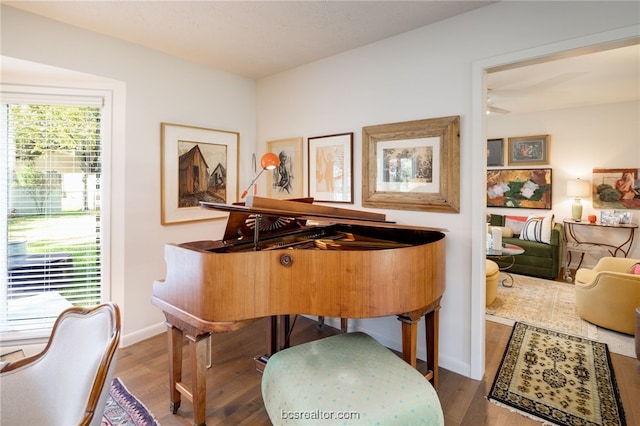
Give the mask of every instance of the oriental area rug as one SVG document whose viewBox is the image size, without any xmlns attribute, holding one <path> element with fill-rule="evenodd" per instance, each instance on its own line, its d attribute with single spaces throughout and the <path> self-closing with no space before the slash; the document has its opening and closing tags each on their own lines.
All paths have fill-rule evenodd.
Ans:
<svg viewBox="0 0 640 426">
<path fill-rule="evenodd" d="M 160 426 L 155 418 L 144 405 L 133 395 L 128 390 L 118 378 L 113 378 L 107 399 L 106 405 L 101 424 L 101 426 Z"/>
<path fill-rule="evenodd" d="M 634 337 L 599 327 L 580 319 L 575 303 L 575 288 L 573 284 L 515 274 L 511 274 L 514 280 L 512 288 L 499 285 L 496 300 L 486 308 L 486 320 L 512 326 L 514 322 L 519 321 L 599 341 L 606 344 L 611 352 L 635 358 L 635 344 Z M 501 281 L 505 276 L 502 272 L 500 276 Z"/>
<path fill-rule="evenodd" d="M 488 397 L 490 401 L 532 418 L 540 420 L 548 424 L 573 426 L 578 425 L 626 425 L 623 408 L 621 403 L 615 378 L 606 344 L 571 335 L 517 322 L 513 328 L 512 334 Z"/>
</svg>

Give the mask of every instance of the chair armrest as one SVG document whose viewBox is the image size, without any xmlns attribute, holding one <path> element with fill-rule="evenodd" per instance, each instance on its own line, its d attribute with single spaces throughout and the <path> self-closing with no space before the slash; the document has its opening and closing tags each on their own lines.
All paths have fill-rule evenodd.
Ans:
<svg viewBox="0 0 640 426">
<path fill-rule="evenodd" d="M 595 271 L 627 272 L 633 264 L 640 262 L 640 260 L 628 258 L 616 257 L 602 257 L 593 269 Z"/>
<path fill-rule="evenodd" d="M 640 275 L 608 271 L 595 272 L 591 270 L 585 270 L 592 273 L 582 277 L 590 276 L 592 278 L 588 281 L 578 281 L 578 277 L 576 274 L 576 285 L 583 289 L 593 288 L 599 286 L 608 286 L 607 291 L 612 291 L 611 286 L 632 285 L 638 286 L 639 291 L 640 289 Z"/>
<path fill-rule="evenodd" d="M 551 233 L 550 244 L 554 246 L 560 246 L 562 242 L 562 235 L 563 229 L 562 227 L 563 225 L 559 223 L 556 223 L 552 229 Z"/>
</svg>

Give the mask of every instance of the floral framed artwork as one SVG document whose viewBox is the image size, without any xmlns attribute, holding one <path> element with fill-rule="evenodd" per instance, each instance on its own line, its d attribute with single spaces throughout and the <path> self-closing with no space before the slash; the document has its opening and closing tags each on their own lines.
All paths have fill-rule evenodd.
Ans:
<svg viewBox="0 0 640 426">
<path fill-rule="evenodd" d="M 487 167 L 499 167 L 504 165 L 504 139 L 489 139 L 487 142 Z"/>
<path fill-rule="evenodd" d="M 363 153 L 363 200 L 362 205 L 366 207 L 455 213 L 459 212 L 460 175 L 459 164 L 459 125 L 460 120 L 459 116 L 444 117 L 363 127 L 362 137 Z"/>
<path fill-rule="evenodd" d="M 353 132 L 324 136 L 312 137 L 308 138 L 308 195 L 318 201 L 344 203 L 353 203 Z"/>
<path fill-rule="evenodd" d="M 208 209 L 204 209 L 199 206 L 200 201 L 204 201 L 230 204 L 238 200 L 238 165 L 239 133 L 170 123 L 161 123 L 161 224 L 166 225 L 228 217 L 227 214 Z"/>
<path fill-rule="evenodd" d="M 547 168 L 543 169 L 509 169 L 487 170 L 487 180 L 486 184 L 487 190 L 487 207 L 527 208 L 530 209 L 551 209 L 552 201 L 552 169 Z"/>
<path fill-rule="evenodd" d="M 303 176 L 302 137 L 293 138 L 269 141 L 267 143 L 267 151 L 274 153 L 280 158 L 280 166 L 267 174 L 267 196 L 271 198 L 284 199 L 303 197 Z"/>
<path fill-rule="evenodd" d="M 549 164 L 549 135 L 538 135 L 536 136 L 513 137 L 508 139 L 508 164 L 516 166 L 531 165 L 545 165 Z"/>
<path fill-rule="evenodd" d="M 599 209 L 640 209 L 640 169 L 626 168 L 619 168 L 617 169 L 593 169 L 592 174 L 593 202 L 593 207 Z"/>
</svg>

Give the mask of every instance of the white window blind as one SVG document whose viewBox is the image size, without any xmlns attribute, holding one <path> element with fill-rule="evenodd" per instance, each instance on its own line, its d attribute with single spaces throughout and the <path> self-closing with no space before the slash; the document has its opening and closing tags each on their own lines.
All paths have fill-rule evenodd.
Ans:
<svg viewBox="0 0 640 426">
<path fill-rule="evenodd" d="M 20 335 L 37 334 L 38 330 L 48 331 L 61 310 L 72 305 L 94 305 L 100 303 L 102 290 L 101 207 L 102 138 L 101 99 L 88 97 L 43 96 L 33 93 L 23 96 L 3 92 L 1 107 L 2 133 L 0 162 L 5 164 L 6 175 L 2 177 L 2 203 L 7 215 L 1 226 L 6 229 L 6 239 L 0 250 L 5 268 L 1 269 L 2 287 L 0 291 L 0 334 L 3 340 L 19 339 Z"/>
</svg>

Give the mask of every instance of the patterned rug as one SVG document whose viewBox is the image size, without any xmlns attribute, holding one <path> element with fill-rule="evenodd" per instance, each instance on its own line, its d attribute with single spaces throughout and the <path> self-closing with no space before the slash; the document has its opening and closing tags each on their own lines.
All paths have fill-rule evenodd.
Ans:
<svg viewBox="0 0 640 426">
<path fill-rule="evenodd" d="M 159 425 L 156 419 L 140 401 L 128 391 L 119 378 L 114 378 L 112 381 L 101 425 L 106 426 L 136 426 Z"/>
<path fill-rule="evenodd" d="M 579 337 L 517 322 L 514 326 L 512 334 L 488 397 L 493 402 L 519 412 L 527 416 L 558 425 L 626 425 L 626 423 L 608 350 L 606 345 Z"/>
<path fill-rule="evenodd" d="M 517 274 L 512 274 L 514 282 L 512 287 L 498 286 L 498 292 L 496 300 L 486 310 L 486 319 L 512 326 L 517 321 L 524 322 L 559 331 L 581 336 L 607 344 L 611 352 L 635 358 L 635 342 L 633 337 L 599 327 L 580 319 L 575 303 L 575 288 L 573 284 L 536 278 Z M 501 280 L 505 276 L 501 273 Z"/>
</svg>

